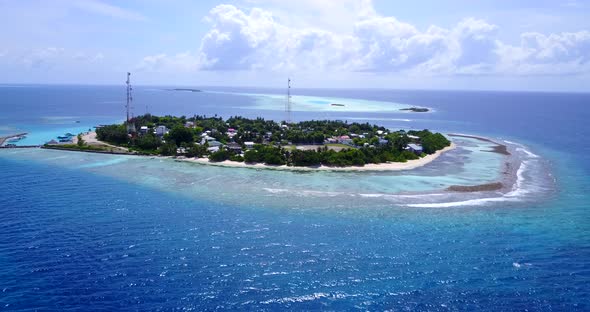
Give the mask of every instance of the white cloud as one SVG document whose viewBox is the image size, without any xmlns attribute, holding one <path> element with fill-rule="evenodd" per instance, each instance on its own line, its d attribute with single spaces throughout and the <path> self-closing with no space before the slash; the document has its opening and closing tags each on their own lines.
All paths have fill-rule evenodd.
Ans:
<svg viewBox="0 0 590 312">
<path fill-rule="evenodd" d="M 102 53 L 92 53 L 69 51 L 63 48 L 57 47 L 46 47 L 48 48 L 37 49 L 26 52 L 21 59 L 22 64 L 29 69 L 47 69 L 56 66 L 69 66 L 72 60 L 84 64 L 100 63 L 105 57 Z"/>
<path fill-rule="evenodd" d="M 73 7 L 90 13 L 102 15 L 111 17 L 115 18 L 131 20 L 139 21 L 143 21 L 147 19 L 145 16 L 139 13 L 129 10 L 97 0 L 76 0 L 67 2 Z"/>
<path fill-rule="evenodd" d="M 144 72 L 176 71 L 187 71 L 189 72 L 197 70 L 199 65 L 199 58 L 188 52 L 172 55 L 168 55 L 164 53 L 157 54 L 144 57 L 134 70 Z"/>
<path fill-rule="evenodd" d="M 32 51 L 23 57 L 22 61 L 24 65 L 28 68 L 39 68 L 50 67 L 54 65 L 55 61 L 64 56 L 65 50 L 64 48 L 48 47 L 49 48 L 39 49 Z"/>
<path fill-rule="evenodd" d="M 342 6 L 356 8 L 354 18 L 349 19 L 350 31 L 335 31 L 314 26 L 300 27 L 292 26 L 278 18 L 269 10 L 259 8 L 241 9 L 232 5 L 218 5 L 211 10 L 205 20 L 212 26 L 201 40 L 199 51 L 195 54 L 186 53 L 170 56 L 163 54 L 149 56 L 143 59 L 140 68 L 152 70 L 161 69 L 165 67 L 217 71 L 249 71 L 264 70 L 268 71 L 349 72 L 402 73 L 409 76 L 464 75 L 542 75 L 588 73 L 590 60 L 590 31 L 557 34 L 523 33 L 519 45 L 504 43 L 498 39 L 499 27 L 483 20 L 474 18 L 465 18 L 449 29 L 432 25 L 423 31 L 413 25 L 388 16 L 381 16 L 376 13 L 369 0 L 347 0 L 342 2 Z M 324 14 L 341 2 L 304 0 L 301 4 Z M 252 1 L 257 4 L 273 4 L 274 0 Z"/>
<path fill-rule="evenodd" d="M 521 35 L 521 41 L 519 46 L 513 46 L 501 43 L 498 44 L 498 53 L 501 57 L 498 67 L 498 71 L 503 72 L 511 72 L 523 75 L 553 75 L 590 73 L 590 32 L 586 31 L 581 31 L 574 33 L 565 33 L 545 35 L 538 33 L 525 33 Z"/>
<path fill-rule="evenodd" d="M 102 61 L 105 58 L 103 54 L 99 52 L 100 53 L 92 54 L 88 54 L 83 52 L 79 52 L 72 56 L 72 59 L 79 61 L 93 63 Z"/>
</svg>

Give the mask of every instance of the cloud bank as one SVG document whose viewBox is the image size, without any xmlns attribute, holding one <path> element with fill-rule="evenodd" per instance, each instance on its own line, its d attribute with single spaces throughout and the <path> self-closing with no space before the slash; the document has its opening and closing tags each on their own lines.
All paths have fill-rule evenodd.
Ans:
<svg viewBox="0 0 590 312">
<path fill-rule="evenodd" d="M 191 68 L 214 71 L 260 70 L 281 71 L 334 71 L 388 73 L 401 73 L 418 76 L 431 75 L 555 75 L 589 73 L 590 32 L 582 31 L 569 33 L 545 34 L 531 32 L 520 34 L 520 43 L 512 44 L 498 40 L 498 26 L 477 18 L 465 18 L 451 28 L 431 26 L 424 30 L 390 16 L 382 16 L 377 14 L 369 1 L 358 1 L 358 16 L 351 23 L 351 32 L 340 32 L 312 27 L 295 27 L 285 24 L 269 10 L 254 8 L 247 10 L 231 5 L 219 5 L 210 10 L 206 18 L 211 27 L 200 42 L 200 48 L 196 54 L 181 54 L 174 56 L 159 55 L 145 57 L 143 66 L 155 59 L 161 64 L 190 64 Z"/>
</svg>

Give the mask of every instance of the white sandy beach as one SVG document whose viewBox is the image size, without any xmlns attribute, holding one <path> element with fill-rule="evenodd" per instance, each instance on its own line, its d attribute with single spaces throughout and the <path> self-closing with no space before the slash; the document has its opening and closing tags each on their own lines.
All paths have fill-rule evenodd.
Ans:
<svg viewBox="0 0 590 312">
<path fill-rule="evenodd" d="M 234 167 L 258 169 L 286 170 L 299 171 L 383 171 L 394 171 L 409 170 L 424 166 L 435 160 L 444 153 L 456 148 L 455 144 L 451 142 L 451 145 L 435 153 L 416 160 L 410 160 L 404 163 L 399 162 L 395 162 L 379 164 L 366 164 L 365 166 L 339 167 L 324 166 L 310 167 L 300 167 L 281 165 L 282 166 L 277 166 L 261 164 L 249 164 L 242 162 L 237 162 L 228 160 L 221 162 L 212 162 L 207 158 L 176 158 L 177 161 L 181 161 L 201 164 L 225 167 Z"/>
<path fill-rule="evenodd" d="M 117 146 L 101 141 L 97 140 L 96 133 L 97 132 L 93 131 L 91 132 L 87 132 L 82 134 L 82 138 L 87 145 L 101 147 L 106 147 L 111 148 L 112 151 L 130 152 L 127 148 Z M 76 135 L 74 138 L 73 136 L 73 144 L 75 144 L 79 141 Z"/>
</svg>

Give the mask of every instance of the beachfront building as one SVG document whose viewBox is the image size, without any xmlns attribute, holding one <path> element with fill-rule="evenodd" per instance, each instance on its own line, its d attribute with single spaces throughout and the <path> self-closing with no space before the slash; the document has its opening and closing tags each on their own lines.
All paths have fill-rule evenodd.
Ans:
<svg viewBox="0 0 590 312">
<path fill-rule="evenodd" d="M 246 147 L 246 149 L 253 149 L 255 144 L 254 142 L 244 142 L 244 144 Z"/>
<path fill-rule="evenodd" d="M 353 143 L 352 139 L 347 135 L 343 135 L 338 138 L 338 140 L 341 144 L 352 145 Z"/>
<path fill-rule="evenodd" d="M 155 132 L 157 136 L 161 137 L 165 135 L 168 131 L 167 127 L 163 125 L 159 125 L 161 126 L 157 126 Z"/>
<path fill-rule="evenodd" d="M 239 154 L 243 153 L 242 152 L 242 148 L 240 144 L 233 142 L 226 144 L 226 146 L 227 150 L 234 153 Z"/>
<path fill-rule="evenodd" d="M 408 144 L 407 149 L 408 150 L 418 155 L 421 155 L 423 152 L 423 147 L 421 145 L 415 144 L 411 143 L 413 144 Z"/>
<path fill-rule="evenodd" d="M 210 141 L 208 141 L 209 148 L 210 147 L 218 147 L 218 148 L 222 146 L 223 144 L 221 142 L 214 140 Z"/>
</svg>

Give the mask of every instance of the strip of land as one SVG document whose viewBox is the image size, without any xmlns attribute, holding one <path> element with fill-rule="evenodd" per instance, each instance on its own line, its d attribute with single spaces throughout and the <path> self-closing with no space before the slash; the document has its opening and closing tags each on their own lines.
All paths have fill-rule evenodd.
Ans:
<svg viewBox="0 0 590 312">
<path fill-rule="evenodd" d="M 447 188 L 448 191 L 459 192 L 472 192 L 493 191 L 500 190 L 503 188 L 503 184 L 501 182 L 498 182 L 494 183 L 490 183 L 478 185 L 469 186 L 453 185 Z"/>
<path fill-rule="evenodd" d="M 282 165 L 278 166 L 262 164 L 260 163 L 252 164 L 227 160 L 219 162 L 213 162 L 206 158 L 176 158 L 179 161 L 194 163 L 205 165 L 209 165 L 225 167 L 232 167 L 258 169 L 291 170 L 289 171 L 393 171 L 410 170 L 424 166 L 432 162 L 444 153 L 456 148 L 455 144 L 451 142 L 451 145 L 430 155 L 414 160 L 409 160 L 406 162 L 393 162 L 377 164 L 366 164 L 363 166 L 353 166 L 343 167 L 323 166 L 325 165 L 311 167 L 293 166 Z"/>
<path fill-rule="evenodd" d="M 492 152 L 508 156 L 512 154 L 508 151 L 508 150 L 506 145 L 498 143 L 490 139 L 484 137 L 480 137 L 471 135 L 457 134 L 448 134 L 448 136 L 453 137 L 460 137 L 476 139 L 482 141 L 495 144 L 497 146 L 494 146 L 490 152 Z"/>
<path fill-rule="evenodd" d="M 4 144 L 5 142 L 14 138 L 18 138 L 27 135 L 27 133 L 18 133 L 20 134 L 16 134 L 7 136 L 0 137 L 0 146 Z"/>
</svg>

